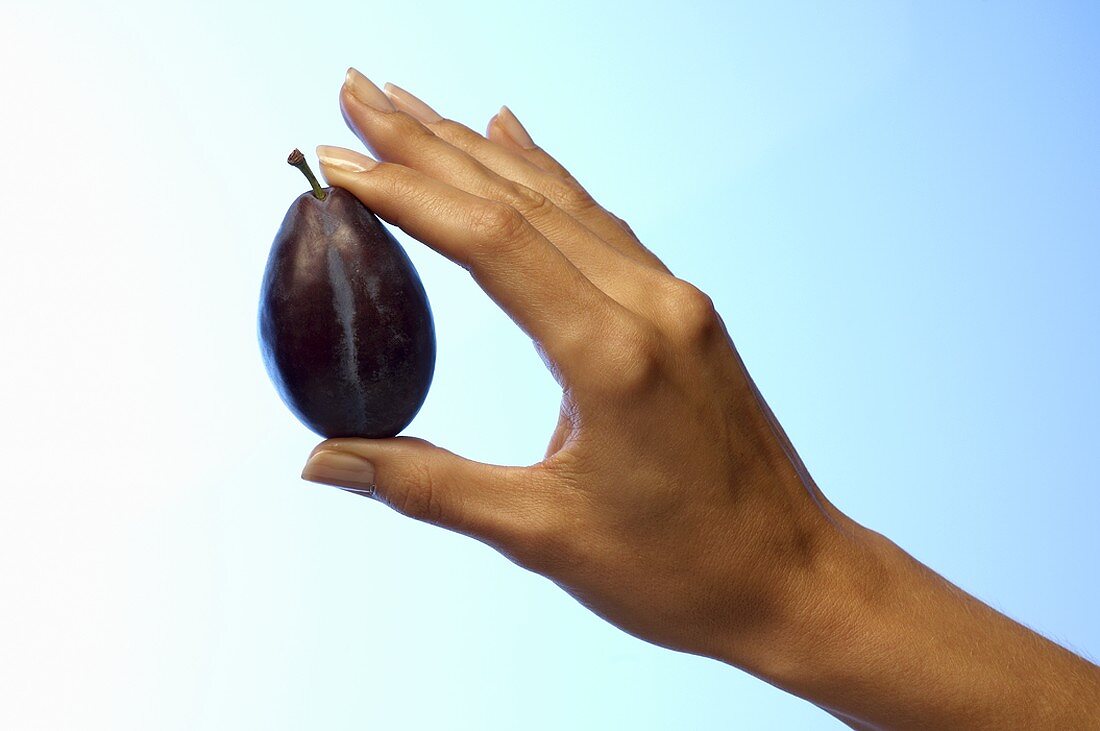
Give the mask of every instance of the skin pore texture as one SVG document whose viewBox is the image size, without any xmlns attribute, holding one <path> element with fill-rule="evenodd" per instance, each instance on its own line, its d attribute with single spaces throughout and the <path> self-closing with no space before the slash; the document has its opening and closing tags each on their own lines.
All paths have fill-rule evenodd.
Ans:
<svg viewBox="0 0 1100 731">
<path fill-rule="evenodd" d="M 546 576 L 605 620 L 648 642 L 726 662 L 814 703 L 855 729 L 1100 729 L 1100 668 L 998 613 L 940 577 L 887 539 L 844 516 L 818 489 L 757 389 L 707 295 L 670 273 L 621 220 L 601 207 L 561 165 L 538 146 L 507 107 L 491 118 L 484 135 L 442 116 L 408 92 L 389 84 L 384 91 L 351 69 L 339 96 L 345 121 L 375 157 L 340 148 L 317 148 L 328 183 L 348 190 L 382 218 L 462 266 L 529 336 L 563 390 L 559 419 L 542 462 L 523 467 L 482 465 L 415 438 L 328 440 L 310 456 L 302 477 L 366 494 L 406 515 L 480 539 L 523 567 Z"/>
</svg>

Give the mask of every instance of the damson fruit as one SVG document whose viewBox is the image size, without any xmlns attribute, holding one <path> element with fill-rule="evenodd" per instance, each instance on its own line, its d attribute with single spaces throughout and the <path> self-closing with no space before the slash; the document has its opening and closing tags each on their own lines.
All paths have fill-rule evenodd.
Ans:
<svg viewBox="0 0 1100 731">
<path fill-rule="evenodd" d="M 300 152 L 295 150 L 287 160 L 305 173 L 313 188 L 292 203 L 274 240 L 263 279 L 259 315 L 259 336 L 267 371 L 287 406 L 306 426 L 324 437 L 389 437 L 398 433 L 414 418 L 426 396 L 434 371 L 435 343 L 431 311 L 422 283 L 406 253 L 380 221 L 354 196 L 342 188 L 321 188 Z"/>
</svg>

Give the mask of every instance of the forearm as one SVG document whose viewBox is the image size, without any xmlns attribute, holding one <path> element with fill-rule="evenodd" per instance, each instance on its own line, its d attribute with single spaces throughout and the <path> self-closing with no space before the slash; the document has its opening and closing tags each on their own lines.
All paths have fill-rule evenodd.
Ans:
<svg viewBox="0 0 1100 731">
<path fill-rule="evenodd" d="M 734 662 L 772 683 L 817 704 L 855 728 L 992 728 L 1067 729 L 1100 727 L 1100 668 L 1007 618 L 942 578 L 881 536 L 853 525 L 849 537 L 830 540 L 804 581 L 795 584 L 801 597 L 777 634 L 778 642 Z"/>
</svg>

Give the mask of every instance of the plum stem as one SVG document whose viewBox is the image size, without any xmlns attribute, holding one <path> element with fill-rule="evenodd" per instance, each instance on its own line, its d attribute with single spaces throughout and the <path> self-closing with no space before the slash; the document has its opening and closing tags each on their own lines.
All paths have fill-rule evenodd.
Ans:
<svg viewBox="0 0 1100 731">
<path fill-rule="evenodd" d="M 326 197 L 326 193 L 321 186 L 300 150 L 294 149 L 287 158 L 287 163 L 299 169 L 307 179 L 311 185 L 313 195 L 319 200 L 324 200 Z"/>
</svg>

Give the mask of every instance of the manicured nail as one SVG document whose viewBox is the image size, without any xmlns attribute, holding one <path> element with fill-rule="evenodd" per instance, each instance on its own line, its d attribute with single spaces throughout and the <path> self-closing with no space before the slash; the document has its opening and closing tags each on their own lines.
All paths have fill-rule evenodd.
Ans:
<svg viewBox="0 0 1100 731">
<path fill-rule="evenodd" d="M 387 95 L 365 76 L 353 68 L 348 68 L 344 85 L 352 96 L 364 105 L 383 112 L 393 112 L 395 108 Z"/>
<path fill-rule="evenodd" d="M 506 106 L 502 106 L 500 111 L 497 116 L 498 123 L 505 133 L 518 145 L 526 149 L 531 149 L 536 146 L 533 140 L 513 112 Z"/>
<path fill-rule="evenodd" d="M 320 451 L 310 457 L 302 473 L 302 478 L 308 481 L 330 485 L 355 492 L 373 495 L 375 490 L 374 479 L 374 467 L 369 461 L 357 455 L 346 452 L 330 451 Z"/>
<path fill-rule="evenodd" d="M 320 145 L 316 149 L 317 156 L 322 166 L 329 166 L 346 172 L 359 173 L 368 171 L 378 164 L 375 160 L 363 154 L 340 147 Z"/>
<path fill-rule="evenodd" d="M 398 110 L 403 111 L 425 124 L 429 124 L 440 121 L 442 117 L 423 101 L 409 92 L 394 84 L 387 82 L 384 86 L 384 91 Z"/>
</svg>

